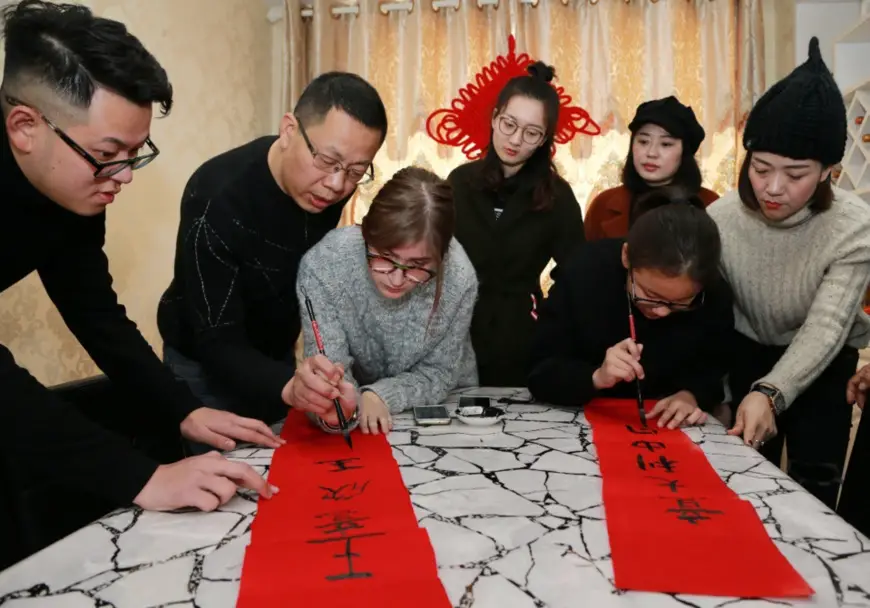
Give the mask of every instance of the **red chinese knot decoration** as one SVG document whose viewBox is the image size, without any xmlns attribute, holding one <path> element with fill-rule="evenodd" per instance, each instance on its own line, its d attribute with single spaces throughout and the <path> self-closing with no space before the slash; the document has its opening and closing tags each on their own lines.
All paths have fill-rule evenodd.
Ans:
<svg viewBox="0 0 870 608">
<path fill-rule="evenodd" d="M 508 54 L 497 58 L 478 72 L 472 82 L 461 88 L 458 96 L 452 100 L 450 107 L 436 110 L 427 118 L 426 129 L 429 136 L 439 144 L 460 148 L 469 160 L 479 159 L 489 146 L 491 133 L 491 118 L 499 94 L 511 78 L 528 74 L 527 68 L 535 61 L 526 53 L 516 55 L 516 39 L 512 35 L 508 39 Z M 554 86 L 560 101 L 560 110 L 554 139 L 556 144 L 568 143 L 578 134 L 594 136 L 600 134 L 601 129 L 583 108 L 571 105 L 572 97 L 566 94 L 563 87 Z"/>
</svg>

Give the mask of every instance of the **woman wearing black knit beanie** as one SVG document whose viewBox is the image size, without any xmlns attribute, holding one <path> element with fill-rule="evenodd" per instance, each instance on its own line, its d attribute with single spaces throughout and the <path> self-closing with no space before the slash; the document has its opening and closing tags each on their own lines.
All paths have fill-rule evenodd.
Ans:
<svg viewBox="0 0 870 608">
<path fill-rule="evenodd" d="M 739 436 L 778 465 L 782 454 L 783 438 L 787 438 L 788 474 L 832 509 L 836 504 L 849 438 L 852 405 L 847 402 L 845 386 L 857 368 L 858 349 L 866 345 L 870 336 L 870 320 L 860 306 L 870 275 L 870 209 L 858 196 L 831 186 L 831 170 L 843 157 L 846 140 L 846 111 L 843 98 L 820 54 L 817 38 L 811 39 L 808 60 L 762 95 L 749 115 L 744 134 L 746 157 L 741 170 L 738 190 L 727 194 L 707 208 L 721 232 L 723 273 L 734 291 L 736 332 L 729 382 L 736 416 L 730 434 Z"/>
</svg>

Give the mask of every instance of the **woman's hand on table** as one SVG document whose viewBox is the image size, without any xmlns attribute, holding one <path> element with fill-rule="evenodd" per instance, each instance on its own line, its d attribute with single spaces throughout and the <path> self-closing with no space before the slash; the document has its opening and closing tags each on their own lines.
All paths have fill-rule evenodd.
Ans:
<svg viewBox="0 0 870 608">
<path fill-rule="evenodd" d="M 325 356 L 318 354 L 304 360 L 297 368 L 293 377 L 282 391 L 282 399 L 287 405 L 306 412 L 310 412 L 333 426 L 338 423 L 333 400 L 339 398 L 346 419 L 351 417 L 357 406 L 355 387 L 344 379 L 343 365 L 332 363 Z"/>
<path fill-rule="evenodd" d="M 866 401 L 867 391 L 870 386 L 870 365 L 865 365 L 851 378 L 847 385 L 847 402 L 856 405 L 863 411 Z"/>
<path fill-rule="evenodd" d="M 777 432 L 775 417 L 768 397 L 758 392 L 750 392 L 742 401 L 736 411 L 734 426 L 726 432 L 734 436 L 742 436 L 745 444 L 759 450 L 765 442 L 776 436 Z"/>
<path fill-rule="evenodd" d="M 680 426 L 703 425 L 707 419 L 707 414 L 700 409 L 694 396 L 691 392 L 683 390 L 663 399 L 659 400 L 647 416 L 650 419 L 658 417 L 658 427 L 661 428 L 665 426 L 669 429 L 675 429 Z"/>
<path fill-rule="evenodd" d="M 621 382 L 629 382 L 637 378 L 644 379 L 644 370 L 639 362 L 643 346 L 635 343 L 630 337 L 609 348 L 606 352 L 605 358 L 602 364 L 593 374 L 592 378 L 595 388 L 600 390 L 610 388 Z"/>
<path fill-rule="evenodd" d="M 233 450 L 236 446 L 234 439 L 272 448 L 277 448 L 284 444 L 284 440 L 273 433 L 269 426 L 259 420 L 239 416 L 230 412 L 204 407 L 195 410 L 182 421 L 180 428 L 182 436 L 194 442 L 203 443 L 222 450 Z"/>
<path fill-rule="evenodd" d="M 217 452 L 211 452 L 203 455 L 187 458 L 178 462 L 166 465 L 160 465 L 133 502 L 145 510 L 166 511 L 189 507 L 194 507 L 203 511 L 213 511 L 233 497 L 240 486 L 255 491 L 262 497 L 271 498 L 279 489 L 270 485 L 249 465 L 228 460 Z"/>
<path fill-rule="evenodd" d="M 392 430 L 393 426 L 392 418 L 388 407 L 378 395 L 372 391 L 367 391 L 362 393 L 360 400 L 360 428 L 364 434 L 378 434 L 380 428 L 380 432 L 387 434 Z"/>
</svg>

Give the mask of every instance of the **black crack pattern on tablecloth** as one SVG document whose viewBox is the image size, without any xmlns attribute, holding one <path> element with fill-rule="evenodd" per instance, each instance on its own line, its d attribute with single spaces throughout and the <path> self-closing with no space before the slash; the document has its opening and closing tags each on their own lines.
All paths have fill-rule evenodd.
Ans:
<svg viewBox="0 0 870 608">
<path fill-rule="evenodd" d="M 758 454 L 746 448 L 716 424 L 685 430 L 733 490 L 752 503 L 774 541 L 817 591 L 815 599 L 800 602 L 628 592 L 615 589 L 601 496 L 601 481 L 591 429 L 580 411 L 529 404 L 527 391 L 510 389 L 469 389 L 458 393 L 508 398 L 506 419 L 495 427 L 471 428 L 456 422 L 448 427 L 416 428 L 409 414 L 399 415 L 390 439 L 420 525 L 429 529 L 444 586 L 454 606 L 466 608 L 497 603 L 513 608 L 578 606 L 687 607 L 702 608 L 782 606 L 870 607 L 870 543 Z M 256 508 L 256 496 L 245 491 L 214 513 L 158 514 L 132 509 L 116 512 L 36 556 L 0 574 L 0 605 L 15 601 L 15 607 L 37 606 L 52 597 L 52 608 L 151 606 L 234 607 L 242 562 Z M 272 450 L 244 447 L 230 455 L 267 474 Z"/>
</svg>

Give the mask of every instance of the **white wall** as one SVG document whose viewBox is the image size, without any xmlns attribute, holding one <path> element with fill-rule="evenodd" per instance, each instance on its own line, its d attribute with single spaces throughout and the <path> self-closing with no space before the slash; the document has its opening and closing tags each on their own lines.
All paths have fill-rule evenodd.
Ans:
<svg viewBox="0 0 870 608">
<path fill-rule="evenodd" d="M 836 40 L 859 19 L 860 9 L 860 0 L 798 0 L 796 8 L 795 51 L 796 66 L 802 63 L 806 60 L 809 41 L 814 35 L 818 37 L 823 58 L 830 69 L 834 68 L 834 56 L 833 45 Z"/>
</svg>

